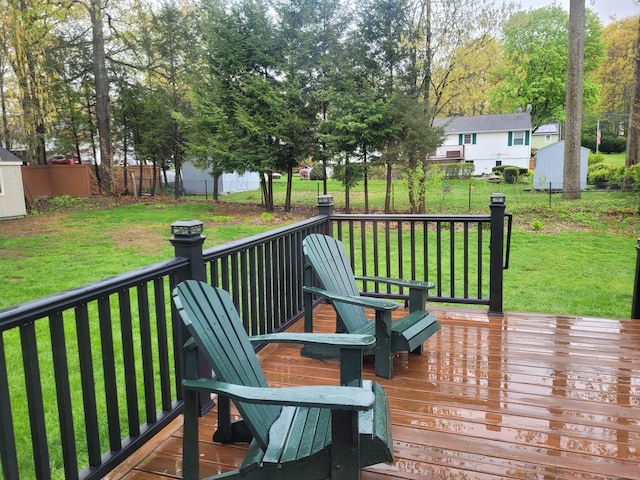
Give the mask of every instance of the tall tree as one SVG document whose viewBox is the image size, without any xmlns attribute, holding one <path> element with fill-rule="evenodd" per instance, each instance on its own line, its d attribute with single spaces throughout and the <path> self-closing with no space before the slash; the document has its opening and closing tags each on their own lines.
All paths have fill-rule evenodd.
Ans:
<svg viewBox="0 0 640 480">
<path fill-rule="evenodd" d="M 585 24 L 585 0 L 570 0 L 567 79 L 566 100 L 566 120 L 563 183 L 563 198 L 572 199 L 580 198 L 580 173 L 582 117 L 583 107 L 583 96 Z"/>
<path fill-rule="evenodd" d="M 622 114 L 626 115 L 630 112 L 632 90 L 634 79 L 634 64 L 635 47 L 638 36 L 638 24 L 640 20 L 640 15 L 634 15 L 608 24 L 604 27 L 602 38 L 606 45 L 606 52 L 603 60 L 594 75 L 594 79 L 600 86 L 599 99 L 595 111 L 598 116 L 613 119 Z M 615 126 L 617 131 L 619 119 Z"/>
<path fill-rule="evenodd" d="M 629 168 L 634 165 L 640 163 L 640 16 L 638 16 L 638 36 L 636 40 L 634 51 L 634 78 L 630 112 L 626 154 L 626 167 Z"/>
<path fill-rule="evenodd" d="M 38 164 L 44 164 L 46 160 L 46 141 L 47 115 L 50 107 L 47 87 L 49 76 L 46 67 L 47 52 L 56 42 L 53 28 L 63 14 L 63 8 L 50 5 L 45 1 L 6 0 L 3 4 L 2 30 L 4 54 L 11 65 L 18 86 L 23 125 L 25 136 L 23 140 L 26 144 L 28 161 Z"/>
<path fill-rule="evenodd" d="M 536 126 L 552 120 L 564 120 L 567 82 L 568 51 L 567 53 L 569 16 L 563 8 L 557 5 L 546 7 L 527 12 L 519 12 L 513 15 L 503 30 L 505 59 L 505 67 L 495 72 L 500 78 L 500 84 L 491 96 L 492 102 L 503 111 L 511 111 L 531 105 L 532 123 Z M 596 15 L 588 9 L 585 14 L 583 103 L 588 106 L 597 102 L 597 86 L 589 74 L 598 67 L 605 49 L 601 38 L 602 25 Z"/>
<path fill-rule="evenodd" d="M 89 7 L 91 19 L 93 54 L 93 67 L 96 102 L 96 122 L 99 139 L 100 161 L 103 174 L 100 178 L 105 181 L 108 193 L 115 195 L 117 191 L 117 187 L 115 174 L 111 128 L 110 84 L 107 71 L 104 29 L 104 8 L 101 0 L 91 0 Z"/>
<path fill-rule="evenodd" d="M 430 59 L 431 74 L 428 78 L 429 102 L 433 117 L 467 113 L 482 113 L 486 107 L 486 92 L 491 90 L 495 81 L 492 77 L 492 72 L 501 65 L 502 55 L 498 54 L 499 44 L 495 31 L 503 26 L 515 8 L 513 2 L 505 2 L 498 6 L 491 2 L 478 2 L 470 0 L 446 0 L 439 2 L 431 2 L 432 10 L 430 18 L 433 25 L 418 25 L 420 34 L 428 36 L 431 31 L 429 49 L 433 54 Z M 471 96 L 475 91 L 476 97 Z"/>
<path fill-rule="evenodd" d="M 217 2 L 207 4 L 208 16 L 203 34 L 207 45 L 203 52 L 205 67 L 200 74 L 211 86 L 206 92 L 199 83 L 192 91 L 196 104 L 216 106 L 211 115 L 197 107 L 193 122 L 201 133 L 206 125 L 210 137 L 209 141 L 200 140 L 200 146 L 215 145 L 215 151 L 201 161 L 206 163 L 219 161 L 216 154 L 221 154 L 225 170 L 243 172 L 250 169 L 259 173 L 265 208 L 270 211 L 274 208 L 273 199 L 272 170 L 279 157 L 281 145 L 278 130 L 285 110 L 279 82 L 281 74 L 277 67 L 282 64 L 274 33 L 272 18 L 265 3 L 259 0 L 246 0 L 230 6 L 228 10 Z"/>
</svg>

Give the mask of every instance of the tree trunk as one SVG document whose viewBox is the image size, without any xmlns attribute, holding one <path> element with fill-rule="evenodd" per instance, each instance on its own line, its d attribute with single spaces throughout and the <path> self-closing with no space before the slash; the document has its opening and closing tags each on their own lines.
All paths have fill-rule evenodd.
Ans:
<svg viewBox="0 0 640 480">
<path fill-rule="evenodd" d="M 629 120 L 629 124 L 627 137 L 626 156 L 626 161 L 625 166 L 629 168 L 636 164 L 640 163 L 640 16 L 638 19 L 638 37 L 635 46 L 635 68 L 633 88 L 631 102 L 631 108 Z"/>
<path fill-rule="evenodd" d="M 96 96 L 96 115 L 102 170 L 106 174 L 109 194 L 114 195 L 118 192 L 113 161 L 113 155 L 110 125 L 109 80 L 107 75 L 103 25 L 103 14 L 101 0 L 91 0 L 90 9 L 93 35 L 94 77 Z"/>
<path fill-rule="evenodd" d="M 581 129 L 582 123 L 584 47 L 585 27 L 585 0 L 570 0 L 570 9 L 569 32 L 567 81 L 566 102 L 566 134 L 564 158 L 563 187 L 563 198 L 570 199 L 576 199 L 581 197 L 580 186 Z"/>
<path fill-rule="evenodd" d="M 286 193 L 285 206 L 284 208 L 285 212 L 289 212 L 291 209 L 292 184 L 293 178 L 293 167 L 289 162 L 287 169 L 287 182 Z"/>
<path fill-rule="evenodd" d="M 386 183 L 385 206 L 385 213 L 387 214 L 391 213 L 391 204 L 392 182 L 392 167 L 391 163 L 387 163 Z"/>
<path fill-rule="evenodd" d="M 363 157 L 364 179 L 364 208 L 365 214 L 369 214 L 369 201 L 368 180 L 368 176 L 367 153 L 367 148 L 366 143 L 363 147 Z"/>
</svg>

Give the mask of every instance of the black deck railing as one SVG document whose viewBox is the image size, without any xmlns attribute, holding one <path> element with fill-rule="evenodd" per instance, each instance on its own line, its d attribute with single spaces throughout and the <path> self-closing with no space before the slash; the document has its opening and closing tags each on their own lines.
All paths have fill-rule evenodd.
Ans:
<svg viewBox="0 0 640 480">
<path fill-rule="evenodd" d="M 177 254 L 174 259 L 0 311 L 0 443 L 1 479 L 96 479 L 104 476 L 179 414 L 182 407 L 181 385 L 183 332 L 168 300 L 172 287 L 187 277 L 204 280 L 229 290 L 250 334 L 280 331 L 303 314 L 303 268 L 302 239 L 311 232 L 333 233 L 346 243 L 357 273 L 426 278 L 440 285 L 430 300 L 488 304 L 493 314 L 502 312 L 502 273 L 504 258 L 504 204 L 492 206 L 491 216 L 365 216 L 329 215 L 331 209 L 321 208 L 319 216 L 273 231 L 204 251 L 201 234 L 185 235 L 176 227 L 172 240 Z M 363 285 L 367 294 L 403 298 L 404 292 L 380 291 L 376 285 Z M 200 408 L 207 410 L 207 398 L 203 397 Z"/>
</svg>

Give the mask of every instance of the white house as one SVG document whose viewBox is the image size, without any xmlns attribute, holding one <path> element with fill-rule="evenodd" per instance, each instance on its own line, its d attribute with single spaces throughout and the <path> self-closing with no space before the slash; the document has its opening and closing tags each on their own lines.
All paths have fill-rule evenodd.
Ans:
<svg viewBox="0 0 640 480">
<path fill-rule="evenodd" d="M 528 168 L 531 154 L 531 115 L 527 112 L 512 114 L 486 115 L 463 117 L 451 117 L 436 119 L 433 126 L 443 126 L 445 133 L 445 140 L 442 146 L 438 148 L 432 159 L 440 163 L 445 162 L 452 163 L 457 162 L 474 163 L 474 175 L 490 175 L 494 166 L 507 165 Z"/>
<path fill-rule="evenodd" d="M 23 163 L 21 159 L 5 149 L 0 147 L 0 220 L 5 219 L 20 218 L 26 216 L 26 207 L 21 169 Z"/>
<path fill-rule="evenodd" d="M 564 162 L 564 155 L 565 141 L 558 141 L 536 151 L 534 162 L 534 172 L 533 185 L 535 189 L 544 190 L 562 190 L 563 186 Z M 590 150 L 585 147 L 581 147 L 580 164 L 580 188 L 585 189 L 587 185 L 588 155 Z"/>
<path fill-rule="evenodd" d="M 548 124 L 542 125 L 535 129 L 532 133 L 531 147 L 534 148 L 539 149 L 556 142 L 560 140 L 560 125 L 556 123 L 557 124 Z"/>
<path fill-rule="evenodd" d="M 186 194 L 199 195 L 213 194 L 213 177 L 210 169 L 204 171 L 198 168 L 188 161 L 182 162 L 182 180 L 183 188 Z M 247 172 L 240 174 L 236 172 L 222 174 L 218 179 L 219 195 L 243 191 L 256 190 L 260 187 L 259 181 L 260 181 L 258 172 Z"/>
</svg>

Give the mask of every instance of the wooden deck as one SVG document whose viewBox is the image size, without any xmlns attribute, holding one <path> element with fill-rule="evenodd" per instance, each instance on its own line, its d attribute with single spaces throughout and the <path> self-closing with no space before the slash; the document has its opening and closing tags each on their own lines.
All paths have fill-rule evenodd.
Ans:
<svg viewBox="0 0 640 480">
<path fill-rule="evenodd" d="M 431 308 L 442 324 L 442 330 L 427 341 L 424 356 L 397 355 L 394 365 L 395 373 L 393 380 L 378 379 L 389 394 L 392 414 L 395 463 L 373 466 L 362 471 L 362 480 L 401 479 L 640 479 L 640 321 L 572 317 L 509 312 L 503 317 L 489 317 L 484 310 Z M 109 476 L 110 480 L 155 480 L 180 477 L 181 423 L 179 418 L 151 443 Z M 290 346 L 270 346 L 259 354 L 271 385 L 285 385 L 337 383 L 337 362 L 317 361 L 301 358 L 297 348 Z M 201 475 L 205 476 L 232 469 L 242 461 L 245 446 L 220 446 L 210 442 L 217 418 L 212 412 L 201 420 Z M 330 306 L 317 308 L 318 330 L 331 331 L 335 317 Z M 373 365 L 365 365 L 365 377 L 373 379 Z"/>
</svg>

